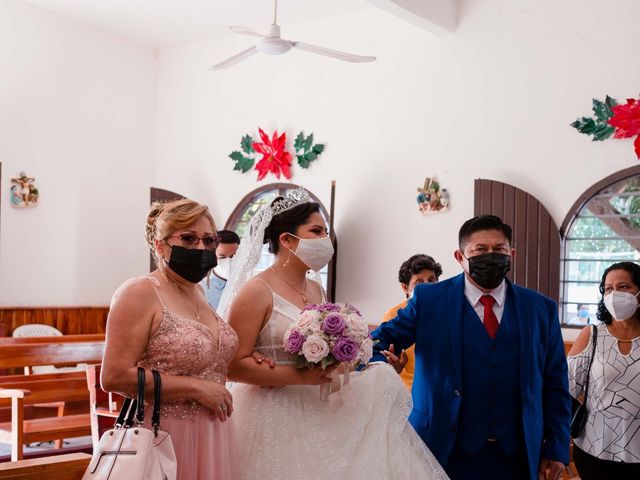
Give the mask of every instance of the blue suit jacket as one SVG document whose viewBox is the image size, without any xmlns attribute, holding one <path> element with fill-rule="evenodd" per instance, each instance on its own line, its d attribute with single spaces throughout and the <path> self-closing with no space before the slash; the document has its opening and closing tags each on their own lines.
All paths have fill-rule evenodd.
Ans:
<svg viewBox="0 0 640 480">
<path fill-rule="evenodd" d="M 380 352 L 393 343 L 397 352 L 415 343 L 415 370 L 412 391 L 414 407 L 410 417 L 410 422 L 441 464 L 446 467 L 455 442 L 457 424 L 462 398 L 462 322 L 464 301 L 464 273 L 450 279 L 434 284 L 422 284 L 415 288 L 413 297 L 394 319 L 384 323 L 373 332 L 373 337 L 380 341 L 375 345 L 373 361 L 385 360 Z M 568 387 L 567 365 L 555 302 L 534 291 L 507 282 L 506 302 L 512 302 L 512 312 L 519 326 L 520 335 L 518 343 L 520 363 L 520 397 L 522 405 L 522 424 L 531 480 L 536 479 L 540 457 L 569 464 L 569 429 L 571 413 L 571 403 Z"/>
</svg>

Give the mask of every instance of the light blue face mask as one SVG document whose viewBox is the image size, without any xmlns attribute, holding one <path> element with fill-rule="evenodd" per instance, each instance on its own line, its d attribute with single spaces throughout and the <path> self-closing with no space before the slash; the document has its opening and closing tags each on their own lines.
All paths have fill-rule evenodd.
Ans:
<svg viewBox="0 0 640 480">
<path fill-rule="evenodd" d="M 590 315 L 588 310 L 584 309 L 583 309 L 579 311 L 579 317 L 584 318 L 588 318 L 589 316 Z"/>
</svg>

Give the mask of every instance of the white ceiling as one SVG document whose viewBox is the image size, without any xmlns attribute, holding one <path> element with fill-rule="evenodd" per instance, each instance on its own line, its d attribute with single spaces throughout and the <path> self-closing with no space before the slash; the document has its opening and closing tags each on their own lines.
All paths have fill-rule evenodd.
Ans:
<svg viewBox="0 0 640 480">
<path fill-rule="evenodd" d="M 109 33 L 128 38 L 146 45 L 160 47 L 175 45 L 228 34 L 230 25 L 242 25 L 261 30 L 266 29 L 273 19 L 273 0 L 25 0 L 26 2 L 91 25 Z M 284 25 L 373 8 L 366 0 L 278 0 L 278 24 Z"/>
</svg>

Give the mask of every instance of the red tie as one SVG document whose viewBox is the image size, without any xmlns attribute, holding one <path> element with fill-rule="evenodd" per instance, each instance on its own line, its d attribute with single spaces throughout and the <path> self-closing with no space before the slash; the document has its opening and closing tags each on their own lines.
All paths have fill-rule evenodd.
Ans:
<svg viewBox="0 0 640 480">
<path fill-rule="evenodd" d="M 491 339 L 495 339 L 499 326 L 497 318 L 492 308 L 495 302 L 495 298 L 490 295 L 483 295 L 480 300 L 484 307 L 484 325 Z"/>
</svg>

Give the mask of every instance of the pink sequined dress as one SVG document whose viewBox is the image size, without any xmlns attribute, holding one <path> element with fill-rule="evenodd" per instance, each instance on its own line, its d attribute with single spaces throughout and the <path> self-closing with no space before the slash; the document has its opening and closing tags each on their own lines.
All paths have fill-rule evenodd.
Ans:
<svg viewBox="0 0 640 480">
<path fill-rule="evenodd" d="M 198 378 L 225 384 L 228 365 L 234 356 L 238 346 L 238 338 L 234 330 L 217 316 L 218 334 L 217 338 L 206 325 L 198 321 L 177 316 L 167 309 L 158 295 L 163 310 L 163 319 L 157 331 L 153 334 L 139 363 L 141 367 L 157 370 L 161 373 Z M 231 457 L 232 432 L 229 419 L 223 423 L 216 419 L 209 409 L 192 400 L 162 401 L 161 416 L 161 429 L 170 432 L 176 455 L 178 471 L 177 480 L 233 480 Z M 145 414 L 145 423 L 150 423 L 151 411 L 149 405 Z M 155 279 L 147 277 L 154 283 Z"/>
</svg>

